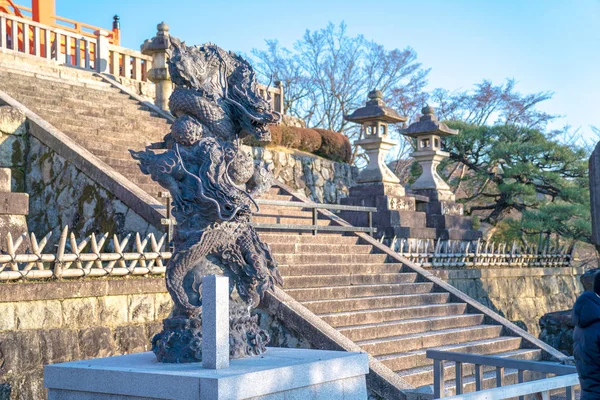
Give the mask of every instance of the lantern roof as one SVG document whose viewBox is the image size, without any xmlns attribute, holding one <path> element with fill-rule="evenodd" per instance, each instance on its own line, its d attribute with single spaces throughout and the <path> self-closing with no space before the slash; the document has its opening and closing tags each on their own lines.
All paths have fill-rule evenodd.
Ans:
<svg viewBox="0 0 600 400">
<path fill-rule="evenodd" d="M 344 116 L 346 120 L 357 123 L 361 123 L 369 121 L 378 121 L 390 123 L 404 122 L 407 121 L 407 117 L 400 116 L 396 111 L 389 107 L 387 107 L 384 101 L 382 92 L 378 90 L 372 90 L 368 95 L 369 99 L 364 107 L 357 109 L 351 114 Z"/>
<path fill-rule="evenodd" d="M 444 136 L 456 135 L 460 132 L 457 130 L 451 129 L 445 124 L 439 121 L 434 113 L 435 109 L 431 106 L 428 105 L 422 108 L 422 115 L 419 119 L 419 121 L 413 123 L 405 129 L 402 130 L 402 133 L 407 136 L 413 137 L 417 137 L 431 134 L 435 135 Z"/>
</svg>

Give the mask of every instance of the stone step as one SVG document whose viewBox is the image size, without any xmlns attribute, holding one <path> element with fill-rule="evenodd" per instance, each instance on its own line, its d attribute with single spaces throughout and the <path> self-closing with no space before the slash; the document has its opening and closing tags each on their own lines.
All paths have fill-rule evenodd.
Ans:
<svg viewBox="0 0 600 400">
<path fill-rule="evenodd" d="M 140 131 L 143 136 L 155 134 L 160 131 L 163 136 L 170 131 L 170 125 L 163 119 L 150 116 L 124 114 L 120 117 L 100 117 L 89 115 L 64 114 L 68 111 L 61 109 L 50 109 L 43 106 L 35 106 L 33 110 L 37 110 L 39 114 L 60 125 L 71 128 L 77 132 L 86 133 L 93 136 L 99 134 L 103 136 L 117 138 L 119 133 L 130 131 Z M 129 134 L 135 141 L 137 133 L 129 132 Z"/>
<path fill-rule="evenodd" d="M 396 274 L 401 272 L 404 268 L 403 264 L 387 263 L 383 264 L 357 264 L 353 265 L 343 264 L 318 264 L 312 265 L 308 264 L 302 265 L 279 265 L 280 274 L 285 277 L 308 275 L 312 276 L 329 275 L 335 275 L 338 279 L 348 275 L 364 273 L 365 274 Z M 416 274 L 413 274 L 416 278 Z"/>
<path fill-rule="evenodd" d="M 296 216 L 264 216 L 261 214 L 251 216 L 254 223 L 267 224 L 292 225 L 313 225 L 312 218 L 304 218 Z M 333 224 L 333 221 L 329 219 L 317 219 L 317 225 L 324 226 L 328 226 Z"/>
<path fill-rule="evenodd" d="M 60 98 L 65 97 L 86 100 L 92 102 L 110 102 L 114 103 L 126 101 L 131 97 L 119 91 L 111 91 L 97 90 L 83 87 L 71 86 L 67 88 L 47 86 L 16 87 L 8 85 L 4 85 L 2 86 L 7 92 L 20 93 L 24 95 L 52 98 Z"/>
<path fill-rule="evenodd" d="M 106 113 L 106 115 L 121 115 L 124 113 L 132 113 L 141 115 L 145 115 L 149 114 L 154 117 L 161 117 L 150 109 L 139 103 L 128 99 L 124 99 L 120 101 L 104 103 L 100 104 L 95 102 L 68 97 L 54 97 L 52 98 L 36 96 L 28 94 L 19 93 L 20 101 L 26 104 L 39 104 L 50 105 L 55 107 L 64 109 L 66 108 L 76 110 L 80 109 L 85 110 L 100 110 Z"/>
<path fill-rule="evenodd" d="M 404 284 L 409 283 L 415 285 L 416 273 L 410 273 L 373 274 L 359 274 L 352 275 L 321 275 L 291 276 L 285 277 L 285 281 L 286 289 L 298 289 L 307 288 L 311 289 L 329 287 L 327 288 L 353 286 L 357 287 L 361 286 L 380 286 L 384 284 Z M 370 290 L 375 290 L 375 287 Z"/>
<path fill-rule="evenodd" d="M 319 315 L 323 320 L 334 327 L 345 327 L 369 324 L 376 324 L 394 321 L 443 316 L 463 315 L 466 310 L 466 303 L 443 303 L 441 304 L 434 304 L 404 307 L 388 308 L 373 308 L 368 310 L 344 312 L 333 312 Z"/>
<path fill-rule="evenodd" d="M 449 299 L 449 293 L 424 293 L 426 294 L 377 296 L 360 298 L 349 298 L 338 300 L 322 300 L 302 302 L 304 306 L 313 312 L 318 315 L 333 313 L 341 313 L 345 312 L 367 310 L 394 309 L 399 307 L 420 306 L 425 305 L 430 306 L 434 304 L 448 303 Z"/>
<path fill-rule="evenodd" d="M 458 352 L 476 354 L 490 354 L 516 350 L 520 348 L 522 341 L 521 337 L 500 336 L 502 337 L 471 341 L 412 351 L 406 352 L 401 352 L 375 357 L 389 368 L 395 371 L 400 371 L 434 364 L 432 360 L 426 357 L 426 350 L 436 350 Z"/>
<path fill-rule="evenodd" d="M 433 287 L 433 283 L 388 284 L 380 284 L 366 285 L 358 284 L 354 286 L 332 286 L 316 288 L 314 287 L 310 288 L 294 289 L 289 284 L 288 278 L 284 279 L 286 292 L 298 301 L 329 300 L 337 300 L 341 299 L 366 297 L 378 295 L 403 295 L 429 293 Z"/>
<path fill-rule="evenodd" d="M 417 387 L 421 387 L 433 384 L 433 365 L 426 366 L 400 371 L 397 373 L 401 378 L 411 385 Z M 521 349 L 511 351 L 498 353 L 493 353 L 493 357 L 512 358 L 523 360 L 541 360 L 541 349 Z M 454 362 L 444 362 L 444 372 L 447 379 L 446 383 L 446 389 L 454 388 L 455 384 L 454 378 L 456 371 Z M 474 364 L 463 364 L 463 375 L 464 379 L 475 374 Z M 484 367 L 484 372 L 495 371 L 495 366 Z"/>
<path fill-rule="evenodd" d="M 276 206 L 272 206 L 260 205 L 260 211 L 257 215 L 272 216 L 283 216 L 281 215 L 290 216 L 296 216 L 308 219 L 312 219 L 312 211 L 309 209 L 305 209 L 294 207 Z M 318 218 L 326 218 L 319 214 L 318 214 Z"/>
<path fill-rule="evenodd" d="M 388 258 L 388 256 L 384 254 L 288 254 L 274 253 L 275 258 L 279 264 L 293 265 L 308 264 L 318 264 L 322 263 L 327 264 L 359 264 L 366 263 L 370 264 L 377 263 L 384 263 Z"/>
<path fill-rule="evenodd" d="M 360 239 L 356 236 L 345 236 L 338 234 L 325 237 L 320 235 L 312 235 L 311 233 L 295 234 L 278 234 L 260 233 L 259 236 L 266 242 L 271 245 L 280 243 L 284 244 L 295 243 L 318 244 L 322 243 L 343 244 L 356 244 Z"/>
<path fill-rule="evenodd" d="M 347 327 L 338 327 L 339 331 L 351 340 L 356 341 L 388 337 L 398 333 L 408 334 L 471 326 L 482 324 L 484 319 L 484 314 L 465 314 L 463 315 L 455 315 L 395 321 L 381 323 L 360 325 Z"/>
<path fill-rule="evenodd" d="M 362 245 L 356 244 L 352 245 L 334 244 L 280 244 L 276 243 L 271 245 L 271 249 L 274 253 L 287 254 L 309 254 L 314 253 L 321 254 L 329 252 L 337 254 L 345 253 L 346 254 L 371 254 L 374 250 L 373 246 L 369 245 Z M 258 215 L 262 217 L 262 214 Z"/>
<path fill-rule="evenodd" d="M 290 195 L 281 194 L 277 194 L 265 193 L 259 198 L 261 199 L 268 200 L 287 201 L 291 201 L 293 197 Z"/>
<path fill-rule="evenodd" d="M 355 342 L 371 355 L 375 357 L 390 354 L 395 354 L 399 352 L 408 352 L 421 349 L 451 344 L 462 343 L 472 341 L 488 339 L 499 337 L 503 327 L 499 325 L 477 325 L 475 326 L 454 328 L 428 332 L 421 332 L 412 334 L 359 341 Z"/>
<path fill-rule="evenodd" d="M 35 77 L 23 74 L 16 73 L 16 70 L 7 71 L 4 66 L 0 72 L 0 78 L 6 82 L 3 83 L 12 87 L 25 88 L 36 88 L 43 87 L 61 89 L 73 89 L 71 90 L 83 89 L 105 91 L 115 93 L 121 91 L 108 83 L 91 77 L 93 79 L 66 79 L 58 77 L 41 74 L 37 74 Z"/>
<path fill-rule="evenodd" d="M 129 139 L 125 136 L 121 138 L 104 137 L 99 133 L 92 135 L 82 133 L 75 127 L 71 127 L 59 124 L 55 124 L 56 128 L 60 130 L 76 142 L 87 148 L 92 142 L 96 144 L 104 143 L 108 147 L 115 145 L 136 150 L 143 150 L 147 144 L 153 141 L 152 138 L 148 137 L 140 136 L 137 143 Z M 96 152 L 95 146 L 90 148 L 90 152 Z M 110 157 L 108 158 L 113 158 L 117 153 L 109 153 Z"/>
</svg>

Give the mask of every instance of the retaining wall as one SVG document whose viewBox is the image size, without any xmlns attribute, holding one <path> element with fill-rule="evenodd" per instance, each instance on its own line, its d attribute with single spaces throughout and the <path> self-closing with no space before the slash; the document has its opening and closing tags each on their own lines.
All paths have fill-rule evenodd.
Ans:
<svg viewBox="0 0 600 400">
<path fill-rule="evenodd" d="M 542 316 L 550 312 L 566 310 L 572 308 L 577 296 L 584 291 L 578 277 L 585 272 L 585 268 L 566 267 L 568 268 L 513 268 L 491 269 L 439 270 L 432 270 L 431 272 L 484 305 L 490 308 L 535 336 L 539 336 L 540 330 L 539 321 Z"/>
<path fill-rule="evenodd" d="M 168 316 L 172 307 L 171 298 L 165 291 L 164 278 L 131 278 L 123 279 L 106 279 L 35 283 L 0 284 L 0 400 L 39 400 L 47 398 L 43 384 L 43 365 L 68 361 L 109 356 L 150 350 L 150 339 L 162 329 L 161 320 Z"/>
</svg>

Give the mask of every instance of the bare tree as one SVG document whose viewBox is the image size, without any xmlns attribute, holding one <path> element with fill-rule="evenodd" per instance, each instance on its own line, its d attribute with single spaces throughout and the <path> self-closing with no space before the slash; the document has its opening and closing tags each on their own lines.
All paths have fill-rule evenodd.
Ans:
<svg viewBox="0 0 600 400">
<path fill-rule="evenodd" d="M 437 105 L 436 113 L 440 119 L 461 121 L 478 126 L 494 124 L 513 125 L 534 129 L 544 129 L 548 123 L 559 116 L 549 114 L 538 109 L 540 103 L 550 99 L 554 93 L 550 92 L 539 92 L 525 95 L 515 90 L 516 82 L 512 79 L 507 79 L 504 84 L 494 85 L 489 79 L 475 85 L 472 90 L 452 92 L 439 88 L 432 91 L 430 98 L 431 103 Z"/>
<path fill-rule="evenodd" d="M 411 48 L 387 50 L 382 46 L 359 35 L 354 37 L 348 36 L 346 24 L 342 23 L 336 26 L 330 22 L 325 29 L 314 31 L 306 31 L 303 37 L 295 43 L 292 50 L 280 47 L 277 41 L 267 40 L 267 50 L 253 50 L 258 72 L 267 80 L 271 78 L 282 81 L 286 89 L 286 112 L 305 120 L 308 126 L 343 132 L 352 142 L 360 137 L 360 131 L 342 118 L 365 103 L 368 91 L 375 89 L 381 90 L 389 101 L 400 104 L 409 109 L 410 104 L 416 104 L 426 81 L 428 70 L 424 70 L 418 62 L 416 52 Z M 354 157 L 359 163 L 361 158 L 357 148 L 353 150 Z"/>
</svg>

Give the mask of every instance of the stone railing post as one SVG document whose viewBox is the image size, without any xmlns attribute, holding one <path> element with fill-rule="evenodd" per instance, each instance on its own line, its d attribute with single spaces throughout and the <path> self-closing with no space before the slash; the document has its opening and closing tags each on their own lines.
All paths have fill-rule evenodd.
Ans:
<svg viewBox="0 0 600 400">
<path fill-rule="evenodd" d="M 202 278 L 202 367 L 208 369 L 220 369 L 229 367 L 229 278 L 224 276 L 210 275 Z"/>
<path fill-rule="evenodd" d="M 94 32 L 97 38 L 96 47 L 95 68 L 96 72 L 101 73 L 109 73 L 109 32 L 102 30 L 98 30 Z"/>
<path fill-rule="evenodd" d="M 143 54 L 152 56 L 152 67 L 148 74 L 148 79 L 154 83 L 156 92 L 155 105 L 164 110 L 168 111 L 168 101 L 173 89 L 173 85 L 171 81 L 167 65 L 167 51 L 170 46 L 170 41 L 169 28 L 167 24 L 163 22 L 157 25 L 157 35 L 153 38 L 145 41 L 141 48 Z"/>
</svg>

